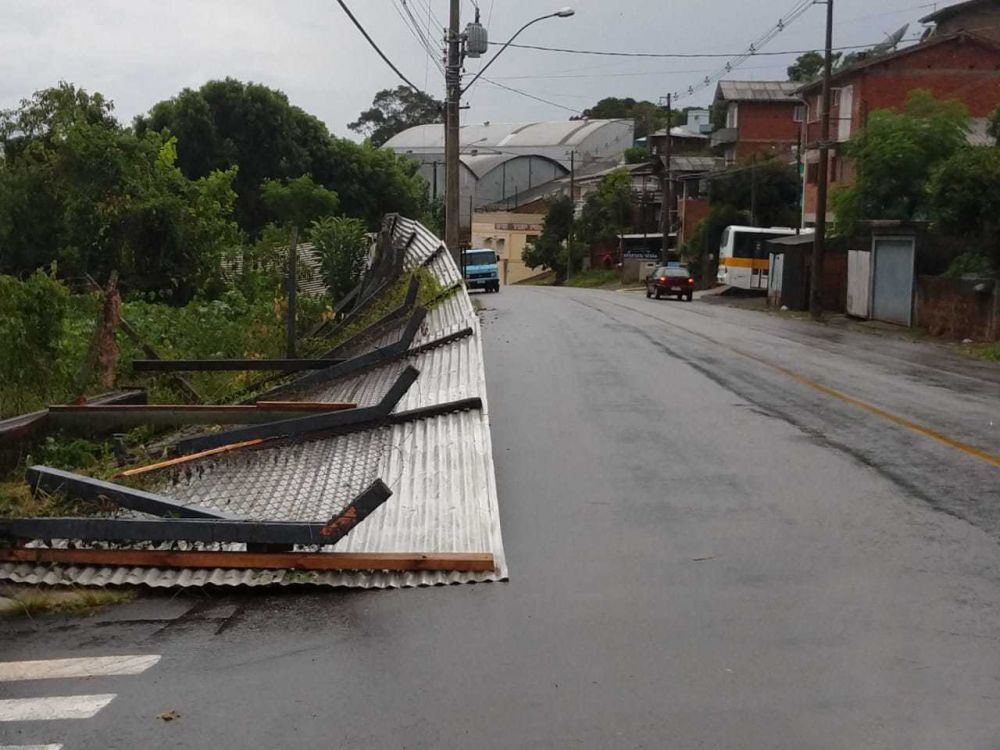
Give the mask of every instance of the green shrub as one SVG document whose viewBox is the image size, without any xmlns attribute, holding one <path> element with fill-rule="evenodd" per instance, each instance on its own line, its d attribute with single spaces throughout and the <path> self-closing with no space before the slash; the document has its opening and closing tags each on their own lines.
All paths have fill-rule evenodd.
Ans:
<svg viewBox="0 0 1000 750">
<path fill-rule="evenodd" d="M 60 382 L 59 348 L 68 307 L 69 291 L 52 276 L 42 271 L 37 271 L 24 281 L 8 276 L 0 276 L 0 398 L 0 416 L 9 416 L 40 407 L 45 403 L 38 396 L 54 389 L 62 389 L 67 384 Z"/>
<path fill-rule="evenodd" d="M 323 276 L 331 298 L 336 301 L 343 299 L 359 282 L 364 272 L 369 243 L 363 222 L 357 219 L 342 217 L 328 217 L 312 223 L 309 230 L 309 235 L 321 258 Z"/>
</svg>

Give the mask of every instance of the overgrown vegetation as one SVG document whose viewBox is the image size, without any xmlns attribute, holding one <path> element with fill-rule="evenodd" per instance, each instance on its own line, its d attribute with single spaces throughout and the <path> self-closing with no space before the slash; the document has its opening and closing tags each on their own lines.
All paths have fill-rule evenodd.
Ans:
<svg viewBox="0 0 1000 750">
<path fill-rule="evenodd" d="M 851 235 L 860 220 L 875 219 L 913 220 L 930 218 L 932 193 L 928 189 L 935 171 L 967 146 L 969 119 L 967 108 L 959 101 L 938 101 L 929 91 L 917 90 L 912 93 L 903 111 L 881 110 L 872 113 L 865 128 L 857 132 L 846 145 L 845 154 L 854 161 L 856 176 L 851 186 L 835 189 L 830 195 L 838 233 Z"/>
<path fill-rule="evenodd" d="M 579 288 L 615 288 L 621 285 L 620 272 L 614 269 L 588 269 L 588 270 L 575 273 L 566 283 L 567 286 Z"/>
<path fill-rule="evenodd" d="M 117 604 L 125 603 L 134 599 L 136 595 L 135 591 L 104 588 L 26 586 L 7 585 L 0 588 L 0 596 L 12 601 L 15 605 L 0 616 L 13 617 L 31 617 L 42 614 L 63 614 L 80 615 L 89 614 L 102 607 Z"/>
</svg>

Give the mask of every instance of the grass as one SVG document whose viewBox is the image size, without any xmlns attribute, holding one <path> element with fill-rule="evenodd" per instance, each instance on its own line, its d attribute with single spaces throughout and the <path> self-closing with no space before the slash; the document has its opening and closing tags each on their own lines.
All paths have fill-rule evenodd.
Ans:
<svg viewBox="0 0 1000 750">
<path fill-rule="evenodd" d="M 962 353 L 977 359 L 993 362 L 1000 362 L 1000 342 L 992 342 L 994 343 L 965 345 L 961 349 Z"/>
<path fill-rule="evenodd" d="M 620 273 L 615 269 L 587 269 L 589 270 L 579 272 L 571 276 L 566 286 L 578 288 L 621 288 L 621 280 Z"/>
<path fill-rule="evenodd" d="M 550 271 L 517 283 L 518 285 L 525 286 L 552 286 L 556 277 L 555 272 Z"/>
<path fill-rule="evenodd" d="M 0 596 L 11 600 L 17 605 L 6 612 L 7 617 L 25 616 L 30 618 L 34 615 L 59 613 L 77 615 L 86 615 L 106 606 L 125 603 L 135 598 L 135 592 L 126 590 L 78 588 L 57 588 L 38 586 L 9 586 L 0 588 Z"/>
</svg>

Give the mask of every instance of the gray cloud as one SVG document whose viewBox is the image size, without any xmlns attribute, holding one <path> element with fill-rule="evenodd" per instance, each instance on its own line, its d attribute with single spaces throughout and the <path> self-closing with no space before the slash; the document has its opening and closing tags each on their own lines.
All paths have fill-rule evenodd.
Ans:
<svg viewBox="0 0 1000 750">
<path fill-rule="evenodd" d="M 195 87 L 212 78 L 229 76 L 260 82 L 286 91 L 291 101 L 324 120 L 338 135 L 351 135 L 345 125 L 370 103 L 374 91 L 397 84 L 395 77 L 367 45 L 332 0 L 4 0 L 0 40 L 5 72 L 0 82 L 0 107 L 9 108 L 34 91 L 64 79 L 113 99 L 123 122 L 186 86 Z M 548 20 L 531 28 L 519 39 L 525 43 L 582 48 L 660 52 L 738 52 L 794 5 L 793 0 L 616 0 L 477 0 L 494 40 L 504 40 L 527 19 L 569 3 L 578 11 L 574 18 Z M 720 64 L 718 60 L 642 60 L 563 55 L 511 48 L 490 70 L 490 78 L 574 109 L 582 109 L 605 96 L 630 96 L 655 100 L 670 91 L 686 89 Z M 348 0 L 352 10 L 398 66 L 415 82 L 437 96 L 443 91 L 441 76 L 401 20 L 392 0 Z M 875 4 L 868 0 L 839 0 L 836 45 L 877 43 L 888 32 L 927 13 L 927 3 L 904 0 Z M 571 113 L 483 83 L 472 91 L 464 118 L 475 120 L 563 119 Z M 812 49 L 822 43 L 823 7 L 818 5 L 771 43 L 770 50 Z M 758 57 L 750 60 L 731 77 L 780 80 L 792 57 Z M 447 18 L 448 0 L 407 0 L 415 15 L 427 24 L 427 1 L 438 21 Z M 473 16 L 471 0 L 463 0 L 463 24 Z M 703 92 L 685 105 L 707 101 L 711 92 Z M 440 39 L 441 29 L 430 20 L 430 36 Z M 469 61 L 468 71 L 475 71 L 480 63 Z"/>
</svg>

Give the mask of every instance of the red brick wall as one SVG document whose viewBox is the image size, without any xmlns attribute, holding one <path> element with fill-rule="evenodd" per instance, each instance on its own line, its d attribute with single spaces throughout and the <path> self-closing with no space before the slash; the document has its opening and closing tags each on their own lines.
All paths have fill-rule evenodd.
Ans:
<svg viewBox="0 0 1000 750">
<path fill-rule="evenodd" d="M 862 126 L 868 113 L 885 108 L 903 108 L 914 89 L 929 89 L 938 99 L 958 99 L 966 104 L 972 117 L 988 117 L 1000 103 L 1000 78 L 997 73 L 1000 63 L 1000 51 L 990 50 L 972 41 L 956 42 L 932 48 L 926 51 L 866 69 L 856 82 L 855 98 L 858 104 L 854 125 L 855 129 Z"/>
<path fill-rule="evenodd" d="M 681 217 L 681 224 L 680 243 L 684 245 L 688 244 L 699 224 L 709 213 L 710 207 L 708 200 L 702 199 L 688 199 L 680 203 Z"/>
<path fill-rule="evenodd" d="M 930 276 L 919 276 L 917 283 L 916 320 L 918 326 L 927 329 L 931 335 L 960 339 L 970 338 L 976 341 L 992 341 L 1000 339 L 1000 325 L 996 286 L 990 282 L 980 282 L 950 279 Z M 974 290 L 979 283 L 993 287 L 981 293 Z"/>
<path fill-rule="evenodd" d="M 799 125 L 794 120 L 795 102 L 741 102 L 739 106 L 738 124 L 740 142 L 749 141 L 772 141 L 796 143 Z"/>
</svg>

